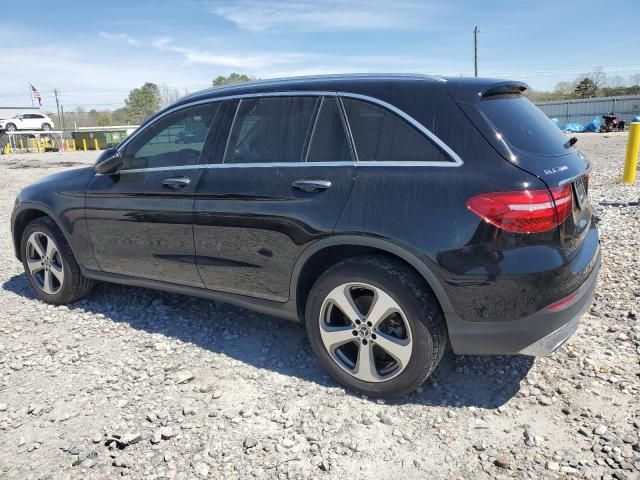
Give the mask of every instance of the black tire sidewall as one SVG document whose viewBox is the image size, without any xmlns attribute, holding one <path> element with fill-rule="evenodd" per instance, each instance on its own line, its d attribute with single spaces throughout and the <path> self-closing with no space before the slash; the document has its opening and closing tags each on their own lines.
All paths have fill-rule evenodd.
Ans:
<svg viewBox="0 0 640 480">
<path fill-rule="evenodd" d="M 41 126 L 41 128 L 43 131 L 47 131 L 51 130 L 51 125 L 47 123 L 43 123 Z"/>
<path fill-rule="evenodd" d="M 16 131 L 17 129 L 17 128 L 14 123 L 10 123 L 6 125 L 5 130 L 8 132 Z M 14 128 L 11 128 L 12 127 Z"/>
<path fill-rule="evenodd" d="M 67 252 L 69 250 L 67 241 L 58 229 L 54 229 L 49 226 L 46 221 L 39 219 L 30 223 L 24 230 L 21 241 L 21 251 L 25 273 L 30 284 L 39 298 L 48 303 L 57 304 L 66 304 L 73 291 L 73 271 L 70 262 L 75 262 L 75 259 L 69 258 Z M 54 240 L 60 256 L 62 260 L 62 264 L 64 276 L 62 287 L 59 291 L 52 295 L 45 292 L 37 285 L 30 272 L 27 263 L 27 242 L 29 238 L 35 232 L 40 232 L 45 234 Z"/>
<path fill-rule="evenodd" d="M 414 390 L 434 367 L 433 356 L 434 344 L 432 336 L 424 321 L 425 315 L 434 315 L 438 310 L 425 311 L 425 304 L 417 298 L 414 291 L 399 282 L 382 268 L 367 264 L 340 264 L 333 267 L 320 277 L 314 286 L 308 300 L 305 316 L 306 329 L 312 348 L 322 367 L 338 382 L 347 387 L 369 395 L 390 397 L 402 395 Z M 401 307 L 410 325 L 413 342 L 413 349 L 409 363 L 403 372 L 388 381 L 376 383 L 359 380 L 338 366 L 327 351 L 321 339 L 319 321 L 321 308 L 325 298 L 335 286 L 351 282 L 361 282 L 380 288 L 392 296 Z"/>
</svg>

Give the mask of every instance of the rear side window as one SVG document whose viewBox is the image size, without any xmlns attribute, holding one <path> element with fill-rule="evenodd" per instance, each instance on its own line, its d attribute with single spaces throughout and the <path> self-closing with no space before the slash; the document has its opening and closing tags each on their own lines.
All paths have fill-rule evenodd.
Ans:
<svg viewBox="0 0 640 480">
<path fill-rule="evenodd" d="M 223 163 L 256 163 L 301 162 L 304 148 L 309 134 L 311 122 L 317 99 L 316 97 L 300 96 L 298 97 L 264 97 L 252 99 L 241 99 L 229 136 Z"/>
<path fill-rule="evenodd" d="M 343 102 L 357 153 L 358 161 L 394 161 L 405 162 L 422 161 L 426 162 L 435 161 L 450 161 L 450 159 L 421 132 L 401 117 L 377 105 L 364 101 L 344 97 Z"/>
<path fill-rule="evenodd" d="M 503 95 L 487 98 L 480 101 L 478 108 L 493 125 L 499 134 L 512 146 L 527 152 L 549 156 L 563 155 L 570 152 L 574 148 L 566 146 L 567 140 L 558 127 L 553 124 L 545 114 L 526 98 L 519 95 Z"/>
<path fill-rule="evenodd" d="M 339 109 L 338 103 L 336 99 L 331 97 L 324 97 L 320 106 L 314 128 L 311 137 L 309 151 L 307 157 L 307 162 L 348 162 L 352 161 L 349 145 Z"/>
</svg>

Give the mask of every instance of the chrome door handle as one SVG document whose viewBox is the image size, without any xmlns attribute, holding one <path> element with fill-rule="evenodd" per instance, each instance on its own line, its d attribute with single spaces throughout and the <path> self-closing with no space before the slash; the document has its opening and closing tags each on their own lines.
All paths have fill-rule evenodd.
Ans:
<svg viewBox="0 0 640 480">
<path fill-rule="evenodd" d="M 175 177 L 166 179 L 161 183 L 166 187 L 174 189 L 180 189 L 185 187 L 189 185 L 192 180 L 188 177 Z"/>
<path fill-rule="evenodd" d="M 293 182 L 292 185 L 293 188 L 306 192 L 320 191 L 325 190 L 331 187 L 332 183 L 327 180 L 307 180 L 301 179 Z"/>
</svg>

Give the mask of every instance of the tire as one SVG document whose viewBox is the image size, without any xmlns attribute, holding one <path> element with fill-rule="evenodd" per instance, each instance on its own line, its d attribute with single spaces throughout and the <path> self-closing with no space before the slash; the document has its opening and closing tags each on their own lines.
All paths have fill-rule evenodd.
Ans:
<svg viewBox="0 0 640 480">
<path fill-rule="evenodd" d="M 17 129 L 15 125 L 16 124 L 11 123 L 7 123 L 9 124 L 6 124 L 5 129 L 8 132 L 15 132 Z"/>
<path fill-rule="evenodd" d="M 93 281 L 83 276 L 73 253 L 64 235 L 54 221 L 48 217 L 39 217 L 30 222 L 26 227 L 21 238 L 21 249 L 24 269 L 29 282 L 39 298 L 45 302 L 53 304 L 67 304 L 75 301 L 87 295 L 93 287 Z M 35 248 L 36 244 L 40 248 Z"/>
<path fill-rule="evenodd" d="M 51 129 L 51 125 L 47 123 L 43 123 L 41 126 L 41 129 L 44 131 L 50 131 Z"/>
<path fill-rule="evenodd" d="M 322 367 L 334 380 L 348 388 L 373 397 L 398 397 L 414 391 L 435 369 L 443 355 L 447 344 L 447 332 L 443 313 L 435 296 L 426 283 L 418 274 L 401 262 L 390 257 L 373 255 L 351 258 L 335 265 L 322 274 L 312 287 L 306 307 L 305 322 L 310 344 Z M 368 369 L 360 359 L 373 358 Z M 344 313 L 350 309 L 350 316 Z"/>
</svg>

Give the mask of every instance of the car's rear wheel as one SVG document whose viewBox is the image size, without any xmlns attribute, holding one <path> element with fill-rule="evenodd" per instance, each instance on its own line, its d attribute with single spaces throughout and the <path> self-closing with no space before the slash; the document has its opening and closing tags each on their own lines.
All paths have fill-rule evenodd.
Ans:
<svg viewBox="0 0 640 480">
<path fill-rule="evenodd" d="M 21 241 L 22 256 L 24 268 L 29 282 L 40 299 L 46 302 L 56 304 L 64 304 L 72 302 L 88 294 L 93 286 L 93 281 L 83 276 L 66 239 L 56 224 L 48 217 L 39 217 L 28 224 L 23 233 Z"/>
<path fill-rule="evenodd" d="M 401 262 L 382 256 L 363 256 L 344 261 L 330 268 L 318 279 L 311 290 L 306 310 L 306 326 L 311 345 L 321 364 L 334 379 L 347 387 L 372 396 L 387 397 L 399 396 L 415 390 L 436 367 L 446 348 L 446 328 L 442 312 L 436 298 L 422 279 L 412 270 Z"/>
<path fill-rule="evenodd" d="M 51 129 L 51 125 L 47 123 L 43 123 L 41 127 L 42 130 L 45 131 L 50 131 Z"/>
<path fill-rule="evenodd" d="M 11 123 L 7 123 L 9 124 L 6 124 L 5 129 L 8 132 L 12 132 L 16 131 L 16 127 L 15 124 Z"/>
</svg>

